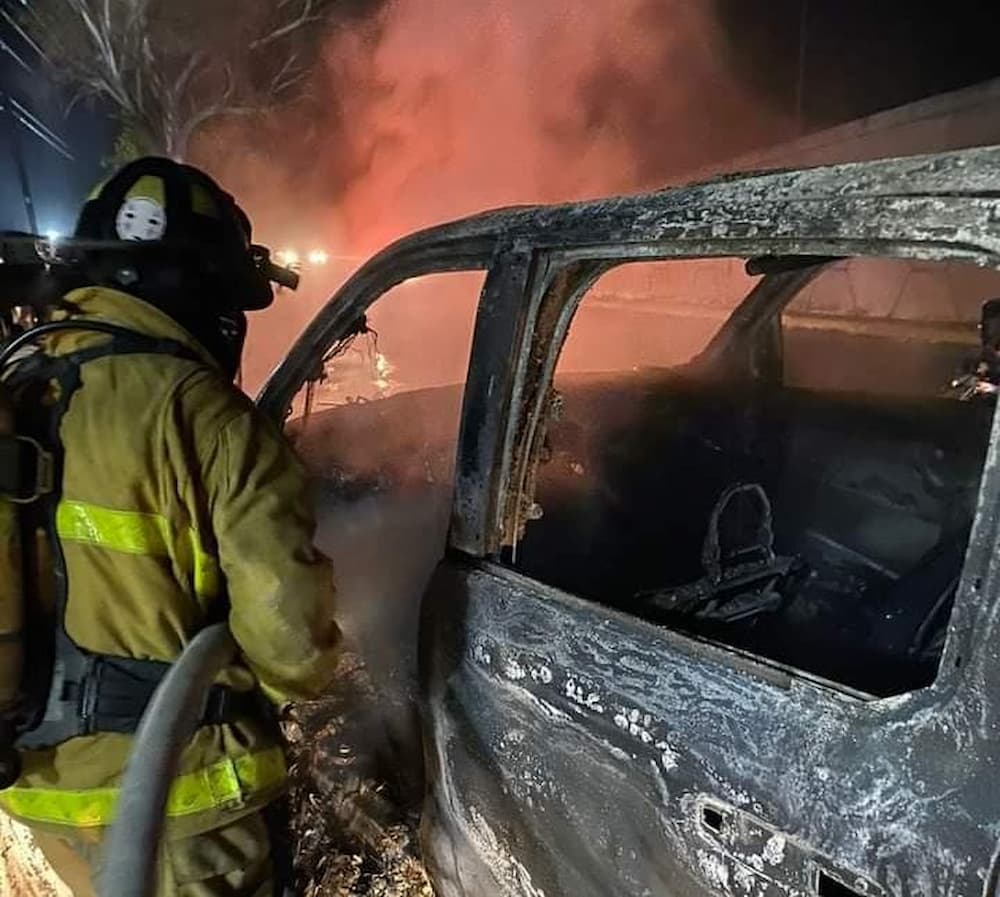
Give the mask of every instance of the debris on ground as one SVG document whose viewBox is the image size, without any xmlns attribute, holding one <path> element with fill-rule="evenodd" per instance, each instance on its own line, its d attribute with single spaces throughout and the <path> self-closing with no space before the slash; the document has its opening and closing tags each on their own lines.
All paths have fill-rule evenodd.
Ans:
<svg viewBox="0 0 1000 897">
<path fill-rule="evenodd" d="M 413 781 L 407 781 L 407 763 L 385 763 L 385 736 L 374 710 L 379 707 L 378 697 L 360 662 L 352 654 L 343 655 L 333 690 L 320 700 L 299 705 L 292 710 L 284 728 L 291 748 L 290 817 L 297 893 L 305 897 L 435 897 L 420 855 L 418 833 L 419 805 L 413 806 Z"/>
<path fill-rule="evenodd" d="M 19 897 L 72 897 L 71 892 L 52 870 L 41 851 L 36 847 L 32 833 L 29 829 L 0 812 L 0 895 L 15 895 Z"/>
<path fill-rule="evenodd" d="M 343 655 L 331 692 L 321 700 L 297 705 L 283 725 L 289 742 L 291 763 L 290 824 L 296 895 L 303 897 L 435 897 L 420 855 L 418 832 L 420 787 L 409 765 L 393 757 L 387 762 L 385 735 L 376 712 L 380 701 L 360 662 L 352 654 Z M 30 830 L 0 813 L 0 894 L 21 897 L 72 897 L 35 845 Z"/>
</svg>

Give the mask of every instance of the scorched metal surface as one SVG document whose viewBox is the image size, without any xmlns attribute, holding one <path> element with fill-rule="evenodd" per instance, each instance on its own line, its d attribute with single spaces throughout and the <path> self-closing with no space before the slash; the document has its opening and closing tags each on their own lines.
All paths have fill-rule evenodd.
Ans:
<svg viewBox="0 0 1000 897">
<path fill-rule="evenodd" d="M 674 632 L 545 586 L 499 562 L 533 517 L 537 468 L 552 407 L 551 383 L 558 354 L 580 297 L 600 274 L 623 261 L 666 258 L 891 256 L 1000 266 L 1000 147 L 941 155 L 735 178 L 636 197 L 489 213 L 407 237 L 372 260 L 328 303 L 269 382 L 260 401 L 278 419 L 329 348 L 382 293 L 404 279 L 436 271 L 487 269 L 465 393 L 449 544 L 424 599 L 421 641 L 424 740 L 427 774 L 423 846 L 440 895 L 589 895 L 895 895 L 996 895 L 1000 836 L 998 618 L 997 431 L 991 437 L 969 546 L 938 676 L 930 687 L 878 699 L 748 654 Z M 773 317 L 817 269 L 795 267 L 766 276 L 724 326 L 700 362 L 765 380 L 774 364 Z"/>
</svg>

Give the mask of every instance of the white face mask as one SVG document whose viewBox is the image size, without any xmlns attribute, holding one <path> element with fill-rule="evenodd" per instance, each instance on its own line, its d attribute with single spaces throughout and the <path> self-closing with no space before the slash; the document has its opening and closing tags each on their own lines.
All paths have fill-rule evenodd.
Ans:
<svg viewBox="0 0 1000 897">
<path fill-rule="evenodd" d="M 167 221 L 165 211 L 158 202 L 145 198 L 129 198 L 124 201 L 116 216 L 116 231 L 120 239 L 125 240 L 144 241 L 161 239 L 165 231 Z"/>
</svg>

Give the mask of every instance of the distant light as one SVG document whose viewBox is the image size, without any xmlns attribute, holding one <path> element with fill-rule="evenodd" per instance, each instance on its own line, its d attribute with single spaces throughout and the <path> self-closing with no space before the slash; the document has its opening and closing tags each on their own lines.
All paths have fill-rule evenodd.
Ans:
<svg viewBox="0 0 1000 897">
<path fill-rule="evenodd" d="M 276 254 L 276 258 L 281 265 L 288 267 L 292 267 L 298 265 L 300 262 L 300 258 L 298 252 L 293 249 L 284 249 L 278 251 Z"/>
<path fill-rule="evenodd" d="M 327 264 L 328 260 L 328 253 L 323 250 L 311 250 L 307 257 L 309 264 L 319 266 Z"/>
<path fill-rule="evenodd" d="M 50 230 L 46 232 L 46 237 L 48 241 L 53 243 L 56 242 L 62 238 L 62 234 L 58 231 L 54 230 Z"/>
</svg>

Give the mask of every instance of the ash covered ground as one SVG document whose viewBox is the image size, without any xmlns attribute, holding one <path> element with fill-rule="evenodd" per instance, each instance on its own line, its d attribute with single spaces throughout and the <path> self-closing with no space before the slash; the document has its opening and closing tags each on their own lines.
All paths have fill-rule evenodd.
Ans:
<svg viewBox="0 0 1000 897">
<path fill-rule="evenodd" d="M 368 675 L 353 655 L 343 657 L 335 690 L 322 700 L 297 706 L 284 725 L 292 753 L 292 788 L 289 802 L 296 892 L 304 897 L 431 897 L 434 893 L 424 869 L 418 846 L 418 782 L 410 764 L 400 761 L 382 723 L 370 710 L 379 701 Z"/>
</svg>

